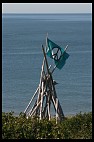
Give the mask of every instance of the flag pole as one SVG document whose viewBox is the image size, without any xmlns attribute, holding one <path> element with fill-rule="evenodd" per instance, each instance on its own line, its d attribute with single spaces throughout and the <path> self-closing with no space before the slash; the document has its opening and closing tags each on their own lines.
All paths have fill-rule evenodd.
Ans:
<svg viewBox="0 0 94 142">
<path fill-rule="evenodd" d="M 54 66 L 54 67 L 51 73 L 52 74 L 56 68 L 59 63 L 58 61 L 58 64 Z M 64 52 L 67 50 L 68 46 L 69 45 L 67 45 L 64 50 L 64 51 L 62 55 L 63 57 Z"/>
<path fill-rule="evenodd" d="M 46 44 L 45 49 L 47 49 L 47 42 L 48 34 L 47 32 L 46 39 Z"/>
<path fill-rule="evenodd" d="M 42 48 L 45 60 L 47 69 L 48 75 L 49 73 L 49 68 L 47 60 L 45 51 L 43 46 L 42 44 Z"/>
</svg>

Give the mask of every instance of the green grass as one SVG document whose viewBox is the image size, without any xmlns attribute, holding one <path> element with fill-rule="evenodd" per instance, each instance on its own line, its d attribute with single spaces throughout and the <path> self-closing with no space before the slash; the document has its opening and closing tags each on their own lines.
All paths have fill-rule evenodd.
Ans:
<svg viewBox="0 0 94 142">
<path fill-rule="evenodd" d="M 45 119 L 40 121 L 39 120 L 39 119 L 35 117 L 33 118 L 29 117 L 27 120 L 26 117 L 23 113 L 18 114 L 20 115 L 18 116 L 14 116 L 12 112 L 8 113 L 4 113 L 3 111 L 2 116 L 2 139 L 92 139 L 92 114 L 91 112 L 82 114 L 80 113 L 72 117 L 68 118 L 68 117 L 63 121 L 60 123 L 56 124 L 54 118 L 49 121 Z"/>
</svg>

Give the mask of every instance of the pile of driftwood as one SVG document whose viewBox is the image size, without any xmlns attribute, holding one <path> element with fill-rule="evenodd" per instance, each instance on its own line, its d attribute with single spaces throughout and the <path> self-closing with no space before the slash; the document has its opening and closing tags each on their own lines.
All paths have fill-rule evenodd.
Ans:
<svg viewBox="0 0 94 142">
<path fill-rule="evenodd" d="M 44 57 L 42 67 L 41 73 L 39 86 L 38 87 L 30 101 L 24 112 L 24 114 L 25 112 L 28 119 L 28 116 L 34 117 L 32 116 L 38 116 L 40 120 L 47 118 L 49 120 L 50 120 L 52 116 L 53 117 L 51 114 L 51 103 L 54 107 L 56 120 L 56 124 L 59 120 L 59 122 L 64 119 L 64 114 L 59 101 L 57 97 L 56 91 L 55 88 L 56 83 L 55 82 L 52 77 L 52 72 L 50 72 L 50 71 L 47 60 L 45 52 L 43 45 L 42 48 Z M 33 100 L 34 100 L 34 99 L 36 95 L 36 99 L 31 109 L 29 109 Z"/>
</svg>

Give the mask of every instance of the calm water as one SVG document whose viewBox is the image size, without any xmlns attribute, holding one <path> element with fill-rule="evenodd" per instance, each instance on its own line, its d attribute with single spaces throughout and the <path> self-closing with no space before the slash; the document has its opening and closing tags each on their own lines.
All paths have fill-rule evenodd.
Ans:
<svg viewBox="0 0 94 142">
<path fill-rule="evenodd" d="M 23 112 L 30 100 L 39 84 L 40 75 L 43 56 L 41 45 L 45 45 L 46 34 L 48 31 L 48 37 L 53 41 L 59 45 L 65 48 L 68 43 L 69 47 L 67 51 L 70 55 L 65 65 L 61 70 L 57 69 L 55 71 L 53 74 L 53 78 L 59 83 L 56 87 L 57 94 L 65 115 L 74 114 L 81 112 L 85 112 L 92 111 L 92 24 L 91 26 L 92 20 L 90 14 L 53 14 L 22 14 L 6 14 L 2 16 L 2 111 L 8 112 L 12 110 L 17 114 Z M 49 65 L 54 65 L 53 61 L 49 57 L 48 59 Z"/>
</svg>

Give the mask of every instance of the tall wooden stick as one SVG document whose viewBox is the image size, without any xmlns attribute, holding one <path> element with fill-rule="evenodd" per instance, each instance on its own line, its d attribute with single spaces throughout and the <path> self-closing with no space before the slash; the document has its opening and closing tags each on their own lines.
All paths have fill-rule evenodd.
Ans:
<svg viewBox="0 0 94 142">
<path fill-rule="evenodd" d="M 27 114 L 28 117 L 30 114 L 31 114 L 37 103 L 37 100 L 36 100 L 32 107 Z"/>
<path fill-rule="evenodd" d="M 39 87 L 39 91 L 38 95 L 37 104 L 37 106 L 41 98 L 41 90 L 42 92 L 41 84 L 42 86 L 42 81 L 44 74 L 43 75 L 44 71 L 45 58 L 44 57 L 43 62 L 41 72 L 40 82 Z"/>
<path fill-rule="evenodd" d="M 53 81 L 52 75 L 50 75 L 52 83 L 54 94 L 55 98 L 57 98 L 57 96 L 55 88 Z M 58 105 L 61 116 L 64 118 L 64 114 L 59 101 L 58 99 Z"/>
<path fill-rule="evenodd" d="M 37 93 L 39 89 L 39 87 L 38 87 L 30 101 L 24 112 L 25 114 L 30 105 Z"/>
<path fill-rule="evenodd" d="M 38 104 L 33 110 L 30 116 L 32 116 L 36 109 L 37 109 L 41 102 L 41 99 Z"/>
<path fill-rule="evenodd" d="M 49 121 L 51 117 L 50 112 L 50 94 L 48 94 L 48 113 Z"/>
<path fill-rule="evenodd" d="M 42 82 L 42 87 L 41 98 L 40 111 L 40 121 L 42 118 L 42 111 L 43 101 L 44 89 L 44 82 Z"/>
<path fill-rule="evenodd" d="M 49 74 L 49 68 L 46 56 L 45 51 L 43 46 L 42 44 L 42 48 L 45 60 L 47 69 L 47 73 Z"/>
<path fill-rule="evenodd" d="M 58 113 L 58 99 L 56 97 L 56 123 L 57 125 Z"/>
</svg>

